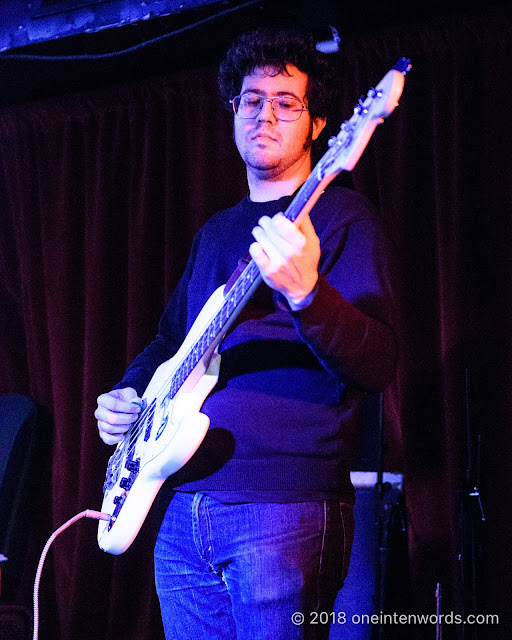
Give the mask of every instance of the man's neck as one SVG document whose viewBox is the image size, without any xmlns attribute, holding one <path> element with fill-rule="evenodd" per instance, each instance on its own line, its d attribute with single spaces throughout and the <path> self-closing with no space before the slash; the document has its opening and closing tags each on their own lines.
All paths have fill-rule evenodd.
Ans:
<svg viewBox="0 0 512 640">
<path fill-rule="evenodd" d="M 309 169 L 296 174 L 290 178 L 284 180 L 278 178 L 274 179 L 266 177 L 259 177 L 250 172 L 247 175 L 249 190 L 249 196 L 251 201 L 256 202 L 264 202 L 277 200 L 282 197 L 292 195 L 306 180 L 310 173 Z"/>
</svg>

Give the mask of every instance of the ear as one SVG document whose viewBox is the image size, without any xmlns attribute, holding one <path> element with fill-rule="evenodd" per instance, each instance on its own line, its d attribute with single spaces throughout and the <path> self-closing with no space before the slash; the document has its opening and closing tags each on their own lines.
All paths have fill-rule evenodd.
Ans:
<svg viewBox="0 0 512 640">
<path fill-rule="evenodd" d="M 322 118 L 318 117 L 314 119 L 313 118 L 312 125 L 313 123 L 312 137 L 312 141 L 316 140 L 324 128 L 326 124 L 326 118 L 324 117 Z"/>
</svg>

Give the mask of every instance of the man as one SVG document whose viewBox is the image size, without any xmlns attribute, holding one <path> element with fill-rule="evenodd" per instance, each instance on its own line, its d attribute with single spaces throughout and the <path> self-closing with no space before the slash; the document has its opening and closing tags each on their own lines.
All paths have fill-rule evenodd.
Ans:
<svg viewBox="0 0 512 640">
<path fill-rule="evenodd" d="M 248 247 L 264 281 L 237 322 L 221 344 L 222 361 L 219 382 L 201 408 L 210 419 L 210 429 L 194 457 L 167 482 L 173 493 L 155 547 L 156 582 L 167 639 L 259 639 L 327 638 L 329 625 L 315 623 L 315 612 L 330 612 L 347 573 L 353 532 L 352 508 L 354 496 L 349 474 L 356 438 L 363 391 L 384 389 L 393 375 L 397 345 L 390 323 L 390 296 L 386 260 L 386 240 L 371 206 L 356 192 L 331 186 L 297 227 L 281 214 L 311 172 L 311 146 L 325 126 L 330 93 L 328 66 L 310 38 L 291 32 L 259 31 L 240 37 L 228 53 L 219 75 L 222 94 L 234 105 L 234 140 L 247 169 L 249 195 L 241 203 L 212 217 L 195 238 L 187 268 L 163 314 L 157 338 L 136 359 L 114 390 L 99 397 L 96 415 L 101 436 L 108 445 L 119 441 L 137 416 L 139 399 L 158 365 L 173 356 L 209 295 L 228 279 Z"/>
</svg>

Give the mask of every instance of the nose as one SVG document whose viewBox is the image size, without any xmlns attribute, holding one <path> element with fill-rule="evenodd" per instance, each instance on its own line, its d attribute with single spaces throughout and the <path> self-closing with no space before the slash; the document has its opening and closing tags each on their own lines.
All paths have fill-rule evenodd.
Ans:
<svg viewBox="0 0 512 640">
<path fill-rule="evenodd" d="M 276 122 L 277 120 L 274 113 L 272 109 L 272 104 L 271 100 L 265 100 L 261 109 L 257 117 L 258 120 L 264 122 Z"/>
</svg>

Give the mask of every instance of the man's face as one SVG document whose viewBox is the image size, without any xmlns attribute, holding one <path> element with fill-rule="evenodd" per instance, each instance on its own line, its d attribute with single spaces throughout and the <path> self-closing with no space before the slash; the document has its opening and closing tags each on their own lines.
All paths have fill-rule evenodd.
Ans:
<svg viewBox="0 0 512 640">
<path fill-rule="evenodd" d="M 245 119 L 235 116 L 234 121 L 234 136 L 239 153 L 247 166 L 247 170 L 261 180 L 285 180 L 291 178 L 296 174 L 310 171 L 311 141 L 316 139 L 325 125 L 325 120 L 320 118 L 312 120 L 308 111 L 304 110 L 298 120 L 290 122 L 277 120 L 271 108 L 271 102 L 265 102 L 261 112 L 255 118 Z M 285 95 L 296 97 L 307 106 L 306 90 L 308 76 L 292 65 L 287 65 L 288 74 L 282 73 L 275 76 L 267 75 L 263 68 L 256 68 L 252 74 L 244 77 L 240 93 L 252 92 L 265 97 Z"/>
</svg>

